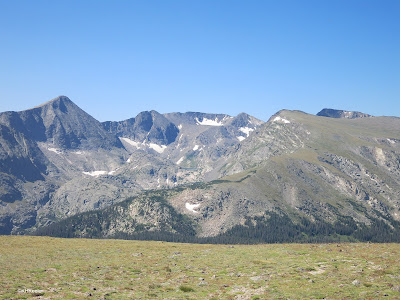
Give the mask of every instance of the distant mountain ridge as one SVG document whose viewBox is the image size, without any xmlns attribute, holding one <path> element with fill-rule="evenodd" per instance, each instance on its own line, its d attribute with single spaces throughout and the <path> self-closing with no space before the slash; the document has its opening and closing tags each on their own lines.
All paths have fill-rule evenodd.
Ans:
<svg viewBox="0 0 400 300">
<path fill-rule="evenodd" d="M 0 234 L 20 234 L 32 232 L 62 236 L 61 229 L 69 236 L 102 237 L 166 237 L 189 241 L 209 239 L 213 241 L 256 241 L 261 242 L 326 240 L 333 241 L 344 239 L 350 241 L 365 240 L 400 241 L 400 151 L 399 118 L 371 116 L 363 113 L 324 109 L 316 116 L 297 111 L 281 110 L 265 122 L 244 113 L 234 116 L 194 112 L 161 114 L 155 111 L 140 112 L 136 117 L 121 121 L 99 122 L 82 110 L 64 95 L 34 108 L 19 112 L 0 113 Z"/>
<path fill-rule="evenodd" d="M 326 108 L 317 113 L 317 116 L 321 116 L 335 118 L 345 118 L 350 119 L 363 118 L 372 117 L 371 115 L 355 111 L 350 111 L 331 109 Z"/>
<path fill-rule="evenodd" d="M 59 228 L 72 228 L 65 233 L 72 237 L 79 237 L 160 239 L 172 241 L 244 243 L 277 242 L 328 242 L 351 241 L 400 242 L 400 134 L 400 118 L 382 117 L 350 119 L 324 118 L 300 112 L 283 110 L 271 117 L 269 121 L 261 126 L 243 143 L 234 148 L 218 171 L 229 175 L 210 182 L 178 187 L 164 191 L 152 191 L 111 206 L 104 210 L 77 215 L 38 230 L 37 234 L 64 236 Z M 157 222 L 159 216 L 152 213 L 152 206 L 166 203 L 175 210 L 175 217 L 169 210 L 164 226 Z M 87 235 L 90 223 L 85 220 L 97 219 L 99 214 L 106 221 L 97 225 L 95 233 Z M 172 227 L 179 219 L 185 227 L 184 233 Z M 149 203 L 141 212 L 137 212 L 138 203 Z M 142 215 L 150 217 L 146 221 L 142 221 Z M 191 218 L 182 220 L 182 215 Z"/>
<path fill-rule="evenodd" d="M 216 159 L 221 157 L 227 147 L 238 143 L 246 137 L 249 132 L 243 133 L 237 123 L 235 127 L 228 122 L 236 118 L 220 114 L 192 113 L 174 113 L 162 115 L 155 111 L 141 112 L 134 118 L 118 122 L 99 122 L 82 110 L 67 97 L 60 96 L 43 104 L 24 111 L 0 113 L 0 201 L 5 205 L 0 211 L 0 233 L 20 232 L 28 228 L 53 221 L 78 212 L 101 208 L 122 200 L 145 189 L 171 187 L 189 182 L 203 180 L 206 173 L 210 172 Z M 263 122 L 249 116 L 242 116 L 242 126 L 246 125 L 243 119 L 254 120 L 253 128 Z M 7 203 L 17 204 L 17 208 L 12 208 Z"/>
</svg>

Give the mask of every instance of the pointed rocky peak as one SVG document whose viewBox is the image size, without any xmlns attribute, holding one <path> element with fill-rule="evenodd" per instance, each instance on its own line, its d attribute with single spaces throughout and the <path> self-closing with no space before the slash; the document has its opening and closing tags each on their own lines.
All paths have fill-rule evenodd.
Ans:
<svg viewBox="0 0 400 300">
<path fill-rule="evenodd" d="M 67 96 L 59 96 L 39 106 L 10 115 L 9 120 L 18 125 L 19 130 L 25 133 L 30 138 L 38 142 L 45 142 L 51 144 L 56 148 L 66 149 L 87 148 L 99 148 L 123 147 L 119 140 L 105 131 L 100 122 L 99 122 L 76 105 Z"/>
<path fill-rule="evenodd" d="M 135 127 L 139 128 L 147 132 L 155 128 L 165 127 L 172 123 L 161 114 L 154 110 L 150 110 L 152 111 L 145 111 L 138 114 L 135 118 Z"/>
<path fill-rule="evenodd" d="M 104 128 L 109 132 L 114 134 L 121 138 L 126 138 L 136 142 L 137 143 L 151 143 L 159 145 L 167 145 L 174 142 L 179 132 L 179 129 L 163 115 L 153 110 L 151 111 L 144 111 L 140 113 L 134 118 L 122 121 L 116 122 L 107 121 L 102 123 Z"/>
<path fill-rule="evenodd" d="M 59 96 L 49 101 L 30 109 L 25 110 L 20 113 L 29 113 L 33 111 L 43 113 L 43 112 L 48 113 L 48 112 L 55 113 L 64 113 L 62 114 L 72 113 L 77 110 L 81 110 L 76 104 L 67 97 L 65 96 Z"/>
<path fill-rule="evenodd" d="M 229 121 L 229 125 L 234 126 L 240 128 L 242 127 L 255 128 L 264 123 L 264 122 L 246 113 L 241 113 Z"/>
<path fill-rule="evenodd" d="M 148 131 L 148 133 L 146 137 L 147 141 L 155 143 L 161 145 L 167 145 L 175 141 L 179 133 L 179 129 L 163 115 L 153 110 L 149 112 L 152 120 L 147 119 L 149 123 L 145 124 L 142 119 L 142 126 L 144 125 L 149 126 L 151 120 L 151 126 Z"/>
<path fill-rule="evenodd" d="M 52 99 L 51 105 L 53 109 L 58 110 L 63 113 L 67 113 L 68 112 L 68 108 L 67 107 L 72 105 L 75 106 L 75 105 L 68 97 L 64 96 L 60 96 L 53 100 Z"/>
<path fill-rule="evenodd" d="M 371 115 L 356 111 L 350 111 L 331 109 L 325 108 L 318 113 L 317 112 L 317 116 L 320 116 L 334 118 L 341 118 L 352 119 L 361 118 L 372 117 L 372 115 Z"/>
<path fill-rule="evenodd" d="M 67 103 L 74 103 L 66 96 L 61 95 L 48 101 L 35 107 L 33 108 L 35 108 L 52 105 L 52 106 L 56 106 L 62 104 L 60 105 L 65 105 Z"/>
<path fill-rule="evenodd" d="M 134 127 L 139 128 L 144 131 L 145 131 L 149 132 L 153 125 L 153 118 L 152 113 L 148 111 L 146 111 L 139 113 L 135 118 L 135 122 Z"/>
</svg>

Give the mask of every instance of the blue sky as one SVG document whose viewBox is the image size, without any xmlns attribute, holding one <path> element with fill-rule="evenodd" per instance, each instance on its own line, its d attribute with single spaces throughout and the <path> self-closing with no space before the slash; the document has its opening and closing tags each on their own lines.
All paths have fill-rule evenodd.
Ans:
<svg viewBox="0 0 400 300">
<path fill-rule="evenodd" d="M 158 0 L 75 1 L 51 0 L 20 1 L 0 0 L 0 111 L 28 109 L 60 95 L 66 95 L 79 106 L 99 120 L 121 120 L 136 116 L 141 111 L 154 109 L 162 113 L 178 111 L 196 111 L 235 114 L 246 112 L 265 121 L 279 109 L 296 109 L 315 114 L 324 107 L 360 111 L 376 115 L 400 115 L 400 1 L 371 0 L 308 0 L 284 1 L 188 0 L 182 1 Z"/>
</svg>

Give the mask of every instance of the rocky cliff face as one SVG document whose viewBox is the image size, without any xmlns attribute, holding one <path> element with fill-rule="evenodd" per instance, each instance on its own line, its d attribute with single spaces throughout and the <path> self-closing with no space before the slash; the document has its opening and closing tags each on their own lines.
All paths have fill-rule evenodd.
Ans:
<svg viewBox="0 0 400 300">
<path fill-rule="evenodd" d="M 46 173 L 49 162 L 40 150 L 36 143 L 29 139 L 24 132 L 20 132 L 11 127 L 0 124 L 0 170 L 4 173 L 19 179 L 28 181 L 43 180 Z"/>
</svg>

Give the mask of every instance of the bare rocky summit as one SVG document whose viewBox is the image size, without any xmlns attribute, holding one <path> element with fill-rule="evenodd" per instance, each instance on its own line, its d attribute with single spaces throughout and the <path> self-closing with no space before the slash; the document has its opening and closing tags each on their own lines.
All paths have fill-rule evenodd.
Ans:
<svg viewBox="0 0 400 300">
<path fill-rule="evenodd" d="M 354 111 L 350 111 L 331 109 L 326 108 L 322 110 L 316 115 L 321 116 L 335 118 L 343 118 L 352 119 L 361 118 L 372 117 L 371 115 L 360 112 Z"/>
</svg>

